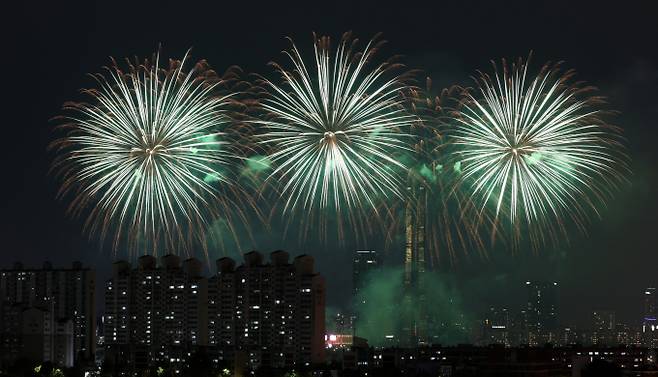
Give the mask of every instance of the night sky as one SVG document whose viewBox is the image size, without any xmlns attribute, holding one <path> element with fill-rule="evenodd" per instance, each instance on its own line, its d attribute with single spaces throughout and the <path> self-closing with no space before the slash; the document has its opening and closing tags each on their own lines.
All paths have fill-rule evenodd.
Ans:
<svg viewBox="0 0 658 377">
<path fill-rule="evenodd" d="M 513 254 L 505 249 L 491 252 L 489 260 L 460 258 L 456 266 L 442 266 L 443 274 L 456 283 L 466 309 L 476 313 L 489 304 L 505 304 L 515 308 L 523 299 L 523 282 L 527 279 L 551 279 L 560 282 L 560 321 L 587 326 L 591 309 L 617 309 L 619 320 L 632 324 L 640 320 L 642 288 L 658 284 L 658 220 L 658 147 L 658 10 L 654 2 L 577 2 L 545 2 L 517 1 L 504 3 L 463 1 L 422 3 L 402 0 L 398 4 L 314 2 L 302 7 L 268 1 L 266 6 L 249 1 L 222 2 L 122 3 L 113 1 L 81 2 L 44 1 L 5 6 L 2 25 L 3 74 L 2 139 L 2 202 L 0 234 L 0 267 L 9 267 L 17 259 L 38 267 L 45 259 L 64 267 L 76 259 L 97 269 L 99 281 L 106 279 L 114 256 L 81 234 L 81 221 L 65 217 L 66 202 L 56 201 L 57 180 L 47 172 L 53 157 L 46 148 L 55 136 L 51 118 L 58 115 L 64 101 L 81 99 L 78 90 L 93 84 L 87 75 L 110 63 L 109 57 L 150 56 L 161 43 L 163 56 L 179 58 L 191 47 L 193 59 L 206 59 L 218 71 L 237 64 L 247 72 L 272 74 L 267 62 L 283 59 L 280 51 L 290 46 L 284 37 L 292 37 L 302 49 L 311 49 L 312 31 L 337 38 L 348 29 L 365 41 L 381 31 L 388 43 L 380 56 L 400 54 L 408 67 L 421 69 L 434 80 L 435 85 L 471 84 L 470 77 L 478 69 L 490 69 L 490 59 L 525 57 L 533 50 L 533 69 L 548 61 L 565 61 L 565 67 L 577 69 L 578 78 L 598 87 L 612 109 L 620 111 L 611 122 L 624 128 L 632 161 L 630 181 L 602 211 L 602 220 L 594 219 L 586 236 L 574 232 L 570 243 L 557 249 L 546 248 L 536 253 L 526 250 Z M 278 249 L 315 255 L 318 268 L 327 277 L 329 306 L 345 308 L 351 291 L 351 253 L 357 248 L 383 248 L 378 239 L 341 245 L 331 242 L 284 240 L 277 234 L 265 234 L 256 229 L 257 245 L 245 245 L 267 252 Z M 386 250 L 386 263 L 400 263 L 402 249 Z M 212 250 L 211 259 L 237 252 Z"/>
</svg>

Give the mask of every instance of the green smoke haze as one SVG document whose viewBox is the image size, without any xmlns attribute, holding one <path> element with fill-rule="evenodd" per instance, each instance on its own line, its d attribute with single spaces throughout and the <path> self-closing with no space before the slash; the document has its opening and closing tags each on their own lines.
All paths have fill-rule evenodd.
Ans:
<svg viewBox="0 0 658 377">
<path fill-rule="evenodd" d="M 446 275 L 432 272 L 420 273 L 415 288 L 405 288 L 404 277 L 404 268 L 394 267 L 374 271 L 366 276 L 366 282 L 356 298 L 354 308 L 356 316 L 356 335 L 367 339 L 369 344 L 375 346 L 390 345 L 384 335 L 392 335 L 404 342 L 405 337 L 410 327 L 417 326 L 420 332 L 425 333 L 428 342 L 436 344 L 454 344 L 468 342 L 471 319 L 467 317 L 462 305 L 462 300 L 452 278 Z"/>
</svg>

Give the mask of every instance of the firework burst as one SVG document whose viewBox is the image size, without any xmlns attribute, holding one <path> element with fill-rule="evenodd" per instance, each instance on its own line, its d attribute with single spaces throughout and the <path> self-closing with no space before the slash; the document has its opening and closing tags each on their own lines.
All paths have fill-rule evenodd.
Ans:
<svg viewBox="0 0 658 377">
<path fill-rule="evenodd" d="M 166 68 L 159 66 L 159 54 L 143 63 L 128 61 L 125 72 L 116 62 L 102 74 L 92 75 L 98 87 L 82 91 L 91 99 L 84 103 L 68 103 L 63 107 L 67 113 L 60 128 L 65 135 L 51 144 L 57 153 L 54 168 L 63 180 L 59 196 L 74 195 L 69 211 L 73 215 L 88 214 L 84 227 L 92 235 L 99 235 L 102 242 L 113 231 L 113 251 L 120 247 L 154 253 L 163 247 L 171 252 L 189 252 L 191 244 L 197 241 L 205 247 L 204 233 L 209 221 L 219 218 L 231 225 L 231 216 L 241 216 L 236 200 L 241 191 L 231 180 L 230 167 L 239 158 L 226 140 L 224 130 L 230 123 L 229 110 L 232 100 L 230 95 L 215 95 L 230 79 L 219 78 L 202 60 L 189 71 L 184 71 L 186 57 L 181 61 L 172 60 Z"/>
<path fill-rule="evenodd" d="M 402 196 L 400 179 L 396 170 L 404 166 L 392 157 L 395 151 L 405 148 L 405 141 L 401 130 L 409 126 L 414 119 L 400 105 L 399 93 L 405 86 L 404 77 L 391 73 L 400 66 L 392 63 L 382 63 L 369 70 L 368 65 L 379 45 L 373 40 L 361 51 L 355 51 L 356 43 L 347 33 L 340 42 L 333 57 L 328 37 L 315 38 L 314 59 L 309 68 L 295 45 L 285 53 L 292 64 L 292 70 L 273 64 L 284 80 L 282 86 L 266 79 L 263 83 L 268 92 L 260 105 L 269 116 L 257 121 L 267 129 L 260 140 L 271 149 L 269 157 L 275 166 L 272 175 L 281 179 L 280 192 L 284 199 L 283 213 L 292 213 L 303 208 L 308 220 L 316 215 L 321 218 L 328 209 L 338 217 L 345 215 L 354 223 L 368 210 L 375 210 L 381 200 Z"/>
<path fill-rule="evenodd" d="M 572 81 L 574 71 L 561 72 L 559 65 L 546 65 L 535 78 L 528 78 L 528 65 L 520 60 L 509 67 L 504 61 L 502 74 L 497 73 L 492 77 L 483 73 L 476 80 L 478 85 L 474 95 L 467 91 L 457 118 L 458 124 L 453 135 L 462 171 L 462 182 L 467 185 L 473 199 L 482 208 L 490 204 L 494 209 L 497 220 L 504 214 L 518 233 L 522 226 L 527 226 L 535 241 L 544 242 L 548 233 L 555 241 L 557 229 L 563 235 L 565 220 L 570 219 L 582 230 L 589 213 L 597 213 L 598 204 L 604 204 L 614 187 L 622 180 L 626 165 L 619 130 L 602 121 L 603 112 L 597 109 L 603 99 L 591 95 L 593 88 Z"/>
</svg>

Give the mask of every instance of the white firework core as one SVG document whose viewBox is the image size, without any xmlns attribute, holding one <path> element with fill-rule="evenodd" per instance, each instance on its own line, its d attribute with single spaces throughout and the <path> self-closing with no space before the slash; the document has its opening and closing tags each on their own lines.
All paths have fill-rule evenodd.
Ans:
<svg viewBox="0 0 658 377">
<path fill-rule="evenodd" d="M 70 112 L 63 127 L 67 135 L 53 143 L 59 152 L 55 165 L 65 179 L 59 195 L 73 191 L 76 195 L 70 209 L 76 215 L 91 208 L 86 225 L 91 233 L 100 232 L 102 240 L 113 229 L 115 250 L 125 240 L 129 248 L 139 247 L 144 252 L 156 252 L 159 245 L 177 252 L 192 239 L 203 239 L 203 232 L 211 216 L 221 215 L 230 203 L 222 196 L 220 186 L 233 184 L 222 171 L 235 157 L 222 139 L 222 129 L 230 122 L 225 109 L 230 99 L 226 96 L 217 96 L 212 93 L 220 81 L 207 79 L 200 65 L 186 73 L 182 71 L 185 61 L 173 62 L 169 69 L 159 68 L 159 55 L 154 62 L 131 66 L 125 73 L 115 64 L 106 75 L 95 75 L 99 88 L 85 91 L 93 97 L 91 103 L 68 104 L 64 107 Z"/>
<path fill-rule="evenodd" d="M 468 93 L 458 118 L 458 125 L 453 135 L 455 144 L 459 146 L 459 157 L 462 163 L 462 179 L 469 187 L 473 198 L 483 206 L 493 203 L 497 217 L 504 212 L 513 224 L 547 223 L 548 219 L 556 219 L 559 227 L 567 216 L 580 224 L 590 211 L 597 212 L 596 203 L 604 200 L 620 178 L 620 168 L 623 164 L 621 156 L 618 130 L 600 120 L 600 112 L 593 107 L 599 98 L 588 96 L 587 91 L 575 84 L 568 84 L 573 72 L 561 75 L 556 67 L 547 67 L 535 78 L 527 79 L 527 64 L 521 63 L 509 69 L 505 66 L 503 75 L 496 74 L 493 79 L 483 74 L 478 81 L 478 89 L 475 95 Z"/>
<path fill-rule="evenodd" d="M 367 64 L 375 50 L 370 42 L 362 53 L 353 54 L 347 38 L 342 39 L 332 58 L 327 37 L 315 41 L 313 69 L 309 70 L 295 45 L 286 53 L 294 67 L 290 72 L 276 66 L 283 77 L 283 86 L 266 80 L 270 93 L 261 105 L 273 117 L 257 121 L 268 129 L 263 136 L 263 143 L 272 147 L 271 159 L 276 166 L 272 174 L 282 178 L 286 210 L 324 208 L 331 207 L 338 211 L 349 211 L 376 207 L 379 199 L 402 196 L 397 168 L 403 168 L 402 164 L 394 158 L 395 152 L 406 148 L 402 130 L 412 123 L 413 117 L 402 111 L 398 94 L 404 86 L 399 76 L 387 78 L 390 66 L 382 64 L 368 71 Z"/>
</svg>

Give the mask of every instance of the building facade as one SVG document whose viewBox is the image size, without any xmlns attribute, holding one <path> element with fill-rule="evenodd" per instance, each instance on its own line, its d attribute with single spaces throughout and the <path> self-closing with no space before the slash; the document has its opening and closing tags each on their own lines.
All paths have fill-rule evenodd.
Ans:
<svg viewBox="0 0 658 377">
<path fill-rule="evenodd" d="M 209 342 L 216 363 L 241 364 L 246 369 L 304 367 L 324 362 L 325 308 L 325 283 L 323 277 L 314 271 L 314 259 L 309 255 L 300 255 L 290 262 L 288 253 L 284 251 L 271 252 L 270 262 L 266 264 L 261 253 L 253 251 L 244 255 L 244 263 L 237 267 L 235 261 L 229 258 L 223 258 L 217 261 L 218 273 L 209 280 Z"/>
<path fill-rule="evenodd" d="M 95 310 L 95 272 L 88 268 L 83 268 L 80 262 L 74 262 L 71 268 L 54 269 L 50 263 L 46 262 L 41 269 L 26 268 L 20 263 L 15 264 L 13 268 L 0 270 L 0 353 L 4 362 L 9 363 L 21 356 L 34 361 L 51 361 L 59 365 L 69 367 L 76 362 L 85 363 L 94 361 L 96 339 L 94 334 L 96 317 Z"/>
<path fill-rule="evenodd" d="M 114 365 L 131 364 L 139 369 L 158 362 L 183 363 L 189 355 L 201 346 L 206 346 L 208 335 L 207 308 L 207 279 L 201 275 L 202 263 L 194 258 L 186 259 L 181 265 L 180 257 L 170 254 L 161 257 L 159 267 L 155 257 L 146 255 L 139 258 L 137 267 L 133 268 L 129 262 L 119 261 L 114 263 L 112 277 L 106 282 L 105 291 L 104 342 L 106 360 Z"/>
</svg>

